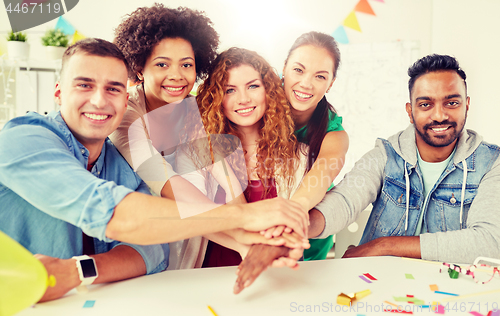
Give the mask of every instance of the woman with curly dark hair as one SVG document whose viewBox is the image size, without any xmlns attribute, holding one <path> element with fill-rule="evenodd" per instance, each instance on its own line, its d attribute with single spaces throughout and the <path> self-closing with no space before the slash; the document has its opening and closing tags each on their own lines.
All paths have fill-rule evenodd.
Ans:
<svg viewBox="0 0 500 316">
<path fill-rule="evenodd" d="M 110 138 L 122 155 L 156 195 L 184 202 L 193 197 L 189 202 L 196 201 L 197 192 L 202 203 L 205 197 L 188 183 L 176 174 L 175 159 L 177 146 L 185 140 L 182 134 L 186 114 L 197 109 L 195 98 L 189 95 L 197 79 L 203 79 L 216 55 L 219 37 L 210 20 L 204 13 L 186 8 L 169 8 L 157 3 L 150 7 L 141 7 L 125 17 L 121 24 L 116 28 L 114 42 L 123 52 L 130 66 L 129 80 L 137 85 L 129 88 L 128 108 L 119 127 Z M 169 269 L 192 268 L 201 266 L 204 253 L 192 255 L 183 251 L 186 247 L 204 249 L 207 241 L 201 237 L 197 237 L 170 244 Z M 182 194 L 188 191 L 189 198 Z M 179 210 L 182 219 L 184 214 Z"/>
<path fill-rule="evenodd" d="M 276 72 L 264 59 L 255 52 L 239 48 L 230 48 L 218 56 L 208 77 L 199 87 L 197 99 L 202 122 L 208 135 L 234 135 L 241 141 L 245 161 L 241 164 L 228 162 L 238 179 L 248 179 L 248 183 L 242 185 L 247 189 L 243 192 L 248 203 L 279 196 L 289 199 L 293 194 L 304 174 L 306 161 L 305 156 L 298 149 L 298 143 L 295 136 L 290 108 L 281 86 L 281 82 Z M 207 249 L 203 266 L 208 267 L 238 265 L 248 249 L 236 252 L 210 242 Z M 184 176 L 215 201 L 222 195 L 221 202 L 225 202 L 225 196 L 231 192 L 221 192 L 221 187 L 209 172 L 204 172 L 199 169 Z M 192 148 L 185 151 L 185 154 L 198 164 L 196 155 L 201 151 Z M 225 148 L 215 146 L 214 142 L 225 139 L 211 137 L 209 138 L 213 148 Z M 217 149 L 213 149 L 213 155 L 217 157 Z M 180 170 L 184 167 L 179 165 Z"/>
</svg>

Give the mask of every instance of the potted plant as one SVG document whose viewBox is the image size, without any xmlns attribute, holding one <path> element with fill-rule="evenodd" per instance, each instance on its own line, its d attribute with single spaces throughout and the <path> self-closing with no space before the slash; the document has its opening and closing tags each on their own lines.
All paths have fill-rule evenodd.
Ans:
<svg viewBox="0 0 500 316">
<path fill-rule="evenodd" d="M 26 33 L 10 31 L 7 37 L 7 44 L 8 54 L 10 59 L 27 59 L 29 54 L 29 45 L 27 42 L 27 37 Z"/>
<path fill-rule="evenodd" d="M 52 60 L 57 59 L 61 59 L 66 48 L 68 44 L 69 40 L 66 34 L 64 34 L 61 30 L 57 29 L 49 29 L 41 39 L 42 45 L 46 46 L 47 58 Z"/>
</svg>

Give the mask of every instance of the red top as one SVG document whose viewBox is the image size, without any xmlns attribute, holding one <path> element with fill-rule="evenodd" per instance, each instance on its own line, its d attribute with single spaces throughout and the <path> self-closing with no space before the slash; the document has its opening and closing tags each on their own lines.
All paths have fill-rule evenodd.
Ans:
<svg viewBox="0 0 500 316">
<path fill-rule="evenodd" d="M 212 267 L 233 266 L 241 264 L 242 259 L 239 253 L 235 251 L 220 245 L 209 240 L 204 261 L 202 267 Z M 272 198 L 277 197 L 277 192 L 275 182 L 271 180 L 271 187 L 268 193 L 263 197 L 264 189 L 261 180 L 250 180 L 250 182 L 244 193 L 247 201 L 249 203 Z M 225 203 L 225 192 L 219 185 L 214 201 L 219 204 Z"/>
</svg>

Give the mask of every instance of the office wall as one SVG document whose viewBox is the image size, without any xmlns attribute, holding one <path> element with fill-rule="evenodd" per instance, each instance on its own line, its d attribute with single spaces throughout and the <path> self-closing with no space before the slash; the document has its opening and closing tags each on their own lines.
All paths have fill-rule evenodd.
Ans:
<svg viewBox="0 0 500 316">
<path fill-rule="evenodd" d="M 500 83 L 500 64 L 499 60 L 500 52 L 500 20 L 498 16 L 500 12 L 500 0 L 481 0 L 477 1 L 461 0 L 433 0 L 433 10 L 431 48 L 433 52 L 454 55 L 460 62 L 467 75 L 468 93 L 471 98 L 471 103 L 468 116 L 467 127 L 477 130 L 483 136 L 485 140 L 500 145 L 500 126 L 498 122 L 500 118 L 500 100 L 497 96 Z"/>
<path fill-rule="evenodd" d="M 499 81 L 496 74 L 500 72 L 500 66 L 495 58 L 500 52 L 500 22 L 497 18 L 500 7 L 500 0 L 386 0 L 382 1 L 368 0 L 377 16 L 357 13 L 362 32 L 346 29 L 351 44 L 382 43 L 398 41 L 413 41 L 418 43 L 420 56 L 435 52 L 450 54 L 457 57 L 468 74 L 469 94 L 471 98 L 471 107 L 467 127 L 476 129 L 491 142 L 500 143 L 496 118 L 500 115 L 499 103 L 494 96 Z M 238 46 L 255 50 L 268 59 L 280 72 L 288 49 L 296 37 L 302 33 L 312 30 L 332 33 L 354 7 L 359 0 L 311 0 L 306 3 L 300 0 L 256 0 L 248 2 L 227 0 L 170 0 L 162 2 L 171 7 L 184 6 L 204 11 L 212 20 L 221 37 L 221 49 Z M 109 0 L 81 0 L 76 8 L 66 14 L 65 18 L 82 34 L 112 40 L 114 27 L 119 23 L 122 17 L 140 5 L 150 5 L 155 2 L 151 0 L 138 1 L 132 0 L 113 1 Z M 43 56 L 43 51 L 38 39 L 49 28 L 55 26 L 55 20 L 28 30 L 31 46 L 31 56 Z M 0 9 L 0 34 L 5 34 L 10 28 L 6 12 Z M 0 42 L 0 51 L 5 52 L 5 40 L 2 35 Z M 353 118 L 343 117 L 347 122 Z M 404 111 L 403 103 L 400 111 Z"/>
</svg>

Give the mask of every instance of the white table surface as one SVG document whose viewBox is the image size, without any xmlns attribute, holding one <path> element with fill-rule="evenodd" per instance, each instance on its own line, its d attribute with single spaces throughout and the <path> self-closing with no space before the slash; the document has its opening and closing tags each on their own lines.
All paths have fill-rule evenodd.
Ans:
<svg viewBox="0 0 500 316">
<path fill-rule="evenodd" d="M 212 316 L 206 305 L 211 306 L 219 316 L 236 315 L 331 315 L 340 313 L 344 315 L 398 315 L 382 311 L 384 307 L 392 307 L 383 301 L 397 303 L 392 296 L 402 297 L 411 294 L 431 305 L 433 301 L 441 301 L 454 297 L 431 292 L 429 284 L 437 284 L 439 290 L 463 295 L 500 289 L 500 277 L 495 277 L 490 283 L 483 285 L 474 283 L 472 277 L 462 275 L 457 279 L 451 279 L 446 272 L 439 273 L 440 264 L 417 260 L 412 260 L 395 257 L 372 257 L 364 258 L 302 262 L 298 271 L 285 268 L 275 268 L 265 271 L 252 286 L 236 296 L 231 292 L 236 278 L 235 273 L 236 267 L 168 271 L 157 274 L 109 284 L 89 286 L 90 291 L 85 294 L 79 294 L 74 290 L 59 300 L 38 304 L 21 312 L 17 315 L 202 315 Z M 500 291 L 489 295 L 476 296 L 448 302 L 448 309 L 444 315 L 471 315 L 469 311 L 475 311 L 484 315 L 500 302 Z M 351 308 L 336 304 L 337 297 L 341 292 L 348 293 L 360 291 L 370 289 L 372 293 L 358 302 Z M 378 280 L 369 284 L 358 277 L 365 273 L 369 273 Z M 414 314 L 437 315 L 428 309 L 420 310 L 414 308 Z M 95 305 L 91 308 L 82 308 L 86 300 L 95 300 Z M 415 305 L 401 302 L 400 305 L 410 310 Z M 412 274 L 415 279 L 406 279 L 406 273 Z"/>
</svg>

